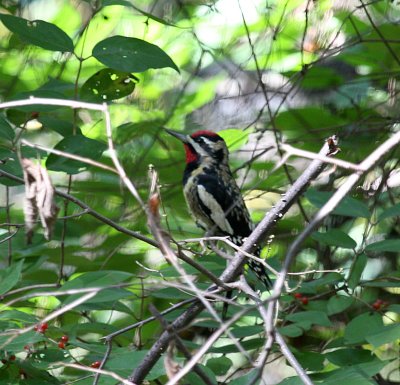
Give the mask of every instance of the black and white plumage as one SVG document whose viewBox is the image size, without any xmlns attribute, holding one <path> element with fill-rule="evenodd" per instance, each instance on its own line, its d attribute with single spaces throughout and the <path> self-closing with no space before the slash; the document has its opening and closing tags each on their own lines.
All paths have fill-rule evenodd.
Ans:
<svg viewBox="0 0 400 385">
<path fill-rule="evenodd" d="M 209 234 L 222 235 L 228 235 L 233 242 L 239 246 L 243 243 L 243 238 L 248 237 L 254 228 L 239 188 L 229 167 L 229 155 L 227 147 L 222 137 L 212 131 L 198 131 L 189 136 L 170 130 L 166 131 L 183 142 L 186 154 L 186 166 L 183 179 L 184 195 L 190 212 L 197 224 Z M 268 289 L 271 287 L 271 282 L 264 266 L 253 259 L 248 259 L 247 263 Z M 255 253 L 259 255 L 259 248 Z"/>
</svg>

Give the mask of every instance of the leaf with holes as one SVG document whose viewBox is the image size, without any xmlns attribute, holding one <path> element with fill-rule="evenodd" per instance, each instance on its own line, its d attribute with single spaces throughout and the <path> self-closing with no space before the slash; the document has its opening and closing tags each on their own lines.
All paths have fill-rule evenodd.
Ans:
<svg viewBox="0 0 400 385">
<path fill-rule="evenodd" d="M 89 78 L 81 87 L 80 94 L 81 99 L 93 102 L 101 102 L 119 99 L 129 95 L 134 91 L 135 87 L 139 80 L 139 79 L 130 73 L 107 68 L 99 71 Z"/>
</svg>

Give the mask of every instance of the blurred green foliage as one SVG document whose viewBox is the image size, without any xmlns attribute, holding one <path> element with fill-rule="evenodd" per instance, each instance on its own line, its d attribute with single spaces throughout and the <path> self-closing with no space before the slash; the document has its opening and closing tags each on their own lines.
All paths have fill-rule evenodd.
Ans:
<svg viewBox="0 0 400 385">
<path fill-rule="evenodd" d="M 305 165 L 292 157 L 275 169 L 283 155 L 276 147 L 283 142 L 317 153 L 326 137 L 337 133 L 340 139 L 340 158 L 357 164 L 398 129 L 400 56 L 398 25 L 400 9 L 396 2 L 378 1 L 355 6 L 334 1 L 155 1 L 151 0 L 19 1 L 6 0 L 0 4 L 0 101 L 4 102 L 36 97 L 109 103 L 114 141 L 119 159 L 145 202 L 150 191 L 149 167 L 159 173 L 161 224 L 176 241 L 204 236 L 188 215 L 180 185 L 184 162 L 183 147 L 164 133 L 164 127 L 190 132 L 200 127 L 220 131 L 231 151 L 231 163 L 256 223 L 300 174 Z M 154 246 L 134 238 L 101 220 L 100 215 L 122 227 L 151 238 L 144 211 L 113 173 L 75 160 L 20 145 L 20 138 L 112 166 L 103 115 L 100 111 L 45 105 L 3 108 L 0 117 L 0 297 L 0 384 L 93 384 L 93 375 L 63 365 L 75 362 L 89 367 L 102 360 L 107 349 L 102 337 L 152 316 L 149 305 L 161 311 L 193 296 L 182 283 L 181 277 Z M 289 276 L 288 286 L 295 291 L 282 294 L 277 326 L 295 356 L 316 384 L 350 383 L 359 385 L 400 381 L 398 342 L 400 338 L 399 148 L 394 149 L 372 170 L 303 246 L 291 270 L 304 274 Z M 17 151 L 26 157 L 37 158 L 50 172 L 55 187 L 78 198 L 98 214 L 96 218 L 73 202 L 56 198 L 61 209 L 52 241 L 46 241 L 38 224 L 32 245 L 26 245 L 23 226 L 23 184 L 7 177 L 1 171 L 21 177 Z M 330 167 L 278 224 L 263 251 L 268 263 L 278 271 L 289 245 L 349 174 L 348 170 Z M 156 319 L 116 337 L 104 368 L 126 378 L 139 365 L 163 328 Z M 212 383 L 247 384 L 257 376 L 229 338 L 223 335 L 199 364 Z M 236 307 L 230 306 L 229 316 L 246 307 L 249 312 L 231 326 L 231 331 L 255 360 L 265 342 L 262 321 L 249 300 L 239 293 Z M 216 276 L 221 273 L 227 263 L 199 242 L 182 242 L 181 247 Z M 205 310 L 181 337 L 190 351 L 205 343 L 199 329 L 219 326 Z M 166 368 L 161 359 L 146 377 L 151 384 L 166 383 Z M 298 385 L 301 380 L 283 365 L 272 382 Z M 209 279 L 183 261 L 182 265 L 202 290 L 210 285 Z M 78 301 L 94 287 L 98 293 L 48 321 L 43 331 L 45 317 Z M 177 318 L 188 304 L 164 315 L 167 323 Z M 195 385 L 205 382 L 192 371 L 185 381 Z M 117 384 L 117 379 L 102 374 L 98 384 Z M 174 359 L 183 366 L 185 357 L 177 352 Z M 279 356 L 279 348 L 274 345 L 271 360 Z M 68 341 L 60 346 L 61 337 L 68 336 Z M 271 376 L 267 365 L 264 376 Z"/>
</svg>

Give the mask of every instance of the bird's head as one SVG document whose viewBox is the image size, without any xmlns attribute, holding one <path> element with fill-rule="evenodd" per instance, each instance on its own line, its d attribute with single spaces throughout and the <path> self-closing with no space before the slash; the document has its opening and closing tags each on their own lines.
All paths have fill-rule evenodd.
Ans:
<svg viewBox="0 0 400 385">
<path fill-rule="evenodd" d="M 186 162 L 187 164 L 200 161 L 201 160 L 206 160 L 217 163 L 228 164 L 228 149 L 222 137 L 211 131 L 203 130 L 197 131 L 190 135 L 183 134 L 172 130 L 166 129 L 167 132 L 178 139 L 183 142 L 186 154 Z"/>
</svg>

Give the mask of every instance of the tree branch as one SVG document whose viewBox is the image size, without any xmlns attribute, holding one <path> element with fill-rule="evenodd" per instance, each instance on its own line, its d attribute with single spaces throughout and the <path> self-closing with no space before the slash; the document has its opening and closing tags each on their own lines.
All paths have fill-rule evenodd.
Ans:
<svg viewBox="0 0 400 385">
<path fill-rule="evenodd" d="M 250 252 L 254 249 L 256 245 L 262 241 L 276 224 L 295 202 L 299 197 L 308 185 L 320 172 L 324 164 L 321 160 L 315 159 L 291 187 L 286 194 L 274 208 L 270 210 L 248 238 L 241 248 L 245 252 Z M 165 350 L 169 342 L 173 336 L 169 331 L 164 331 L 142 361 L 133 372 L 129 380 L 135 383 L 140 384 Z M 178 317 L 170 326 L 174 330 L 178 330 L 189 324 L 205 307 L 198 301 Z M 229 282 L 239 275 L 246 257 L 241 251 L 236 253 L 232 261 L 219 278 L 225 282 Z M 326 142 L 319 153 L 321 155 L 329 155 L 331 152 L 328 141 Z"/>
</svg>

